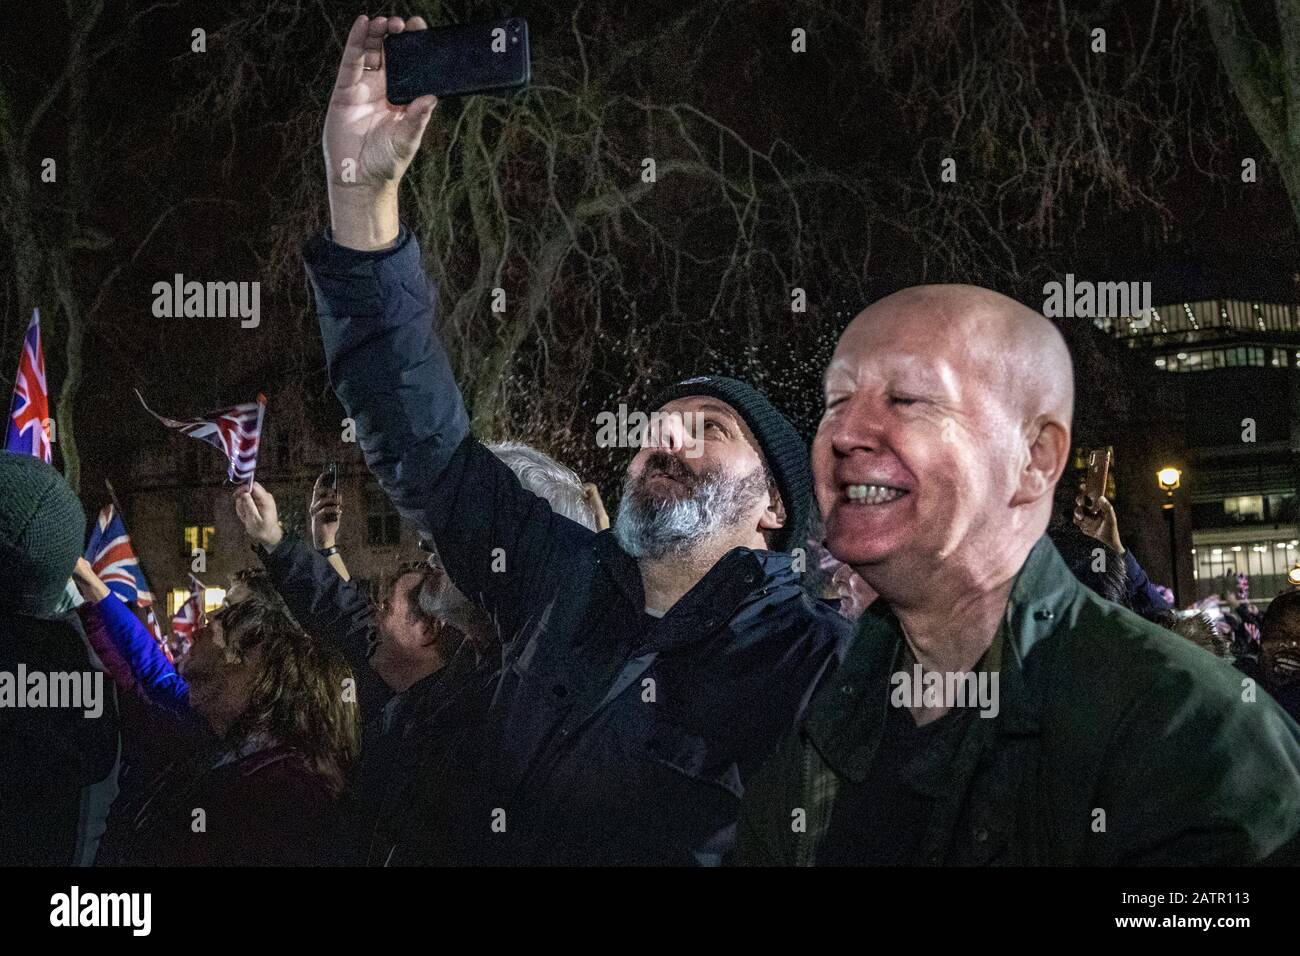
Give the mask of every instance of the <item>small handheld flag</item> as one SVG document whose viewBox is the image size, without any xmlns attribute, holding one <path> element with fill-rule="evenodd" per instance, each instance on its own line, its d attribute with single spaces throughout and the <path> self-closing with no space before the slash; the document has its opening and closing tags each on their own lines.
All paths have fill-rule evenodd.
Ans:
<svg viewBox="0 0 1300 956">
<path fill-rule="evenodd" d="M 212 445 L 222 451 L 229 460 L 228 479 L 233 482 L 247 482 L 251 489 L 255 473 L 266 404 L 266 397 L 260 393 L 256 402 L 242 404 L 213 412 L 204 417 L 185 420 L 176 420 L 159 415 L 151 410 L 137 389 L 136 394 L 145 410 L 168 427 Z"/>
<path fill-rule="evenodd" d="M 108 504 L 101 511 L 84 555 L 97 576 L 125 603 L 134 603 L 143 608 L 152 604 L 153 599 L 121 516 L 113 504 Z"/>
<path fill-rule="evenodd" d="M 4 447 L 6 451 L 38 457 L 47 463 L 52 462 L 52 448 L 48 431 L 49 411 L 48 391 L 40 332 L 39 310 L 35 309 L 22 345 Z"/>
<path fill-rule="evenodd" d="M 146 622 L 148 629 L 158 644 L 169 662 L 175 663 L 174 657 L 162 630 L 156 615 L 152 606 L 147 607 L 147 618 Z"/>
<path fill-rule="evenodd" d="M 192 642 L 194 632 L 202 615 L 204 587 L 192 573 L 190 579 L 190 595 L 172 618 L 172 634 L 183 649 L 187 649 Z"/>
</svg>

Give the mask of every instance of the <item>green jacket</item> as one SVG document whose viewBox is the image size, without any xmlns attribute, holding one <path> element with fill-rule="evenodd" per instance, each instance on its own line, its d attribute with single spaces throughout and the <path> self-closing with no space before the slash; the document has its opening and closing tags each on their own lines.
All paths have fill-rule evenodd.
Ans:
<svg viewBox="0 0 1300 956">
<path fill-rule="evenodd" d="M 946 771 L 939 767 L 933 812 L 918 862 L 939 865 L 1026 864 L 1070 865 L 1231 864 L 1292 861 L 1300 832 L 1300 729 L 1265 692 L 1230 665 L 1180 637 L 1096 596 L 1073 576 L 1046 536 L 1035 545 L 1013 586 L 1000 632 L 981 667 L 999 672 L 999 708 L 995 717 L 972 719 Z M 798 730 L 788 736 L 745 793 L 736 861 L 744 865 L 811 865 L 829 821 L 839 783 L 864 780 L 880 741 L 902 630 L 882 600 L 868 609 L 840 665 L 819 687 Z"/>
</svg>

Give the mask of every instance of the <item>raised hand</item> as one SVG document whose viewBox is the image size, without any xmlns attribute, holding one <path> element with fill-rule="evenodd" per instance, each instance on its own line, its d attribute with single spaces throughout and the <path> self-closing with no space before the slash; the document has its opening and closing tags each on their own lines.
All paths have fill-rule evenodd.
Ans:
<svg viewBox="0 0 1300 956">
<path fill-rule="evenodd" d="M 1098 497 L 1091 508 L 1086 496 L 1080 495 L 1076 500 L 1073 515 L 1074 523 L 1087 535 L 1109 546 L 1117 552 L 1123 553 L 1124 549 L 1119 534 L 1116 514 L 1109 500 L 1104 496 Z"/>
<path fill-rule="evenodd" d="M 108 596 L 111 592 L 107 585 L 97 576 L 89 562 L 84 558 L 79 558 L 74 566 L 73 578 L 78 589 L 84 599 L 90 602 L 96 602 Z"/>
<path fill-rule="evenodd" d="M 283 538 L 283 530 L 279 523 L 277 506 L 273 497 L 260 483 L 254 482 L 250 493 L 248 487 L 241 485 L 235 495 L 235 505 L 236 513 L 250 538 L 268 552 L 274 549 Z"/>
<path fill-rule="evenodd" d="M 593 483 L 588 482 L 583 484 L 583 495 L 596 518 L 598 530 L 606 530 L 611 524 L 597 486 Z"/>
<path fill-rule="evenodd" d="M 318 549 L 328 548 L 336 545 L 342 509 L 342 496 L 340 491 L 329 486 L 323 474 L 316 479 L 309 509 L 311 532 L 314 546 Z"/>
<path fill-rule="evenodd" d="M 425 127 L 438 101 L 433 95 L 424 96 L 403 107 L 387 102 L 382 42 L 385 34 L 428 28 L 423 18 L 360 17 L 354 22 L 348 36 L 326 116 L 323 140 L 334 239 L 341 244 L 362 249 L 382 248 L 397 237 L 397 185 L 418 149 Z"/>
</svg>

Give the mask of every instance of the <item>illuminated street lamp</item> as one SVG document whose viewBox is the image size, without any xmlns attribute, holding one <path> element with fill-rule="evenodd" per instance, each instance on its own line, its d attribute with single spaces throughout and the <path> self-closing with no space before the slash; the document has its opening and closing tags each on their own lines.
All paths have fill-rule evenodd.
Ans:
<svg viewBox="0 0 1300 956">
<path fill-rule="evenodd" d="M 1166 516 L 1168 527 L 1171 567 L 1171 584 L 1176 608 L 1181 603 L 1179 597 L 1175 514 L 1174 491 L 1179 488 L 1181 480 L 1181 470 L 1172 466 L 1166 466 L 1159 469 L 1156 474 L 1158 485 L 1165 494 L 1166 500 L 1161 506 Z"/>
<path fill-rule="evenodd" d="M 1300 562 L 1287 569 L 1287 580 L 1290 585 L 1300 587 Z"/>
</svg>

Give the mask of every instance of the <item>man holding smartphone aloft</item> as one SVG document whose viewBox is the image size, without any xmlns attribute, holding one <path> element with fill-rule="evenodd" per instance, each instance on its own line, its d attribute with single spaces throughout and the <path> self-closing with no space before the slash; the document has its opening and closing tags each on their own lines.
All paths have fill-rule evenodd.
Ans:
<svg viewBox="0 0 1300 956">
<path fill-rule="evenodd" d="M 757 391 L 736 380 L 706 375 L 676 384 L 661 397 L 659 425 L 631 463 L 614 529 L 597 534 L 553 513 L 469 432 L 467 415 L 443 347 L 435 335 L 434 297 L 412 235 L 399 225 L 398 186 L 437 101 L 426 96 L 400 108 L 386 102 L 381 42 L 386 33 L 425 28 L 422 19 L 360 18 L 350 31 L 323 134 L 333 231 L 305 246 L 332 383 L 356 429 L 366 461 L 397 508 L 433 540 L 454 584 L 493 616 L 505 645 L 505 667 L 495 703 L 494 765 L 476 813 L 487 859 L 518 863 L 717 864 L 731 847 L 745 783 L 793 720 L 848 627 L 833 611 L 807 598 L 787 551 L 801 542 L 812 503 L 806 449 L 793 428 Z M 684 423 L 687 416 L 702 423 L 693 442 Z"/>
</svg>

